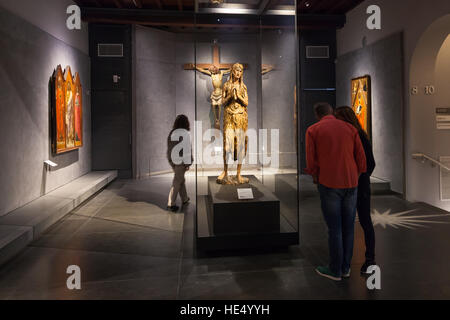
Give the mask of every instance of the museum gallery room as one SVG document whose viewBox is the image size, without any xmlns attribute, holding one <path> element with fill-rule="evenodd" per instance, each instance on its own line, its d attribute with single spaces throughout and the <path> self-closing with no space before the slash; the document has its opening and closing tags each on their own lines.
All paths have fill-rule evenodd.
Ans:
<svg viewBox="0 0 450 320">
<path fill-rule="evenodd" d="M 0 133 L 4 137 L 0 163 L 0 300 L 56 299 L 83 300 L 111 299 L 182 300 L 317 300 L 450 299 L 450 0 L 383 0 L 0 0 Z"/>
</svg>

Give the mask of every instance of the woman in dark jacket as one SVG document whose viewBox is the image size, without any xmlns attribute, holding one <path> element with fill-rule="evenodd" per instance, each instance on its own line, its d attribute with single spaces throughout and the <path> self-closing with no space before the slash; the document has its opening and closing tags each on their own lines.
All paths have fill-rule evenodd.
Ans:
<svg viewBox="0 0 450 320">
<path fill-rule="evenodd" d="M 375 162 L 371 143 L 366 133 L 362 128 L 352 108 L 345 106 L 336 108 L 335 112 L 336 118 L 349 123 L 357 129 L 365 152 L 367 164 L 367 172 L 362 174 L 359 178 L 358 184 L 357 205 L 357 209 L 359 221 L 364 231 L 365 242 L 366 246 L 365 261 L 361 269 L 361 274 L 366 274 L 368 266 L 375 265 L 375 235 L 371 215 L 371 198 L 370 177 L 375 168 Z"/>
</svg>

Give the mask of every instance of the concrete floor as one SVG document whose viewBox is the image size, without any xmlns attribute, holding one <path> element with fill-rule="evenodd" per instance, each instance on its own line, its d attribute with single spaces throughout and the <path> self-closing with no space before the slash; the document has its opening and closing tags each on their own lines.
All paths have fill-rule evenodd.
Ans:
<svg viewBox="0 0 450 320">
<path fill-rule="evenodd" d="M 359 269 L 364 260 L 364 247 L 361 227 L 357 224 L 355 239 L 355 252 L 352 267 L 354 271 L 350 279 L 337 283 L 318 276 L 313 269 L 326 263 L 328 254 L 326 227 L 320 211 L 318 195 L 309 180 L 301 181 L 300 204 L 300 245 L 285 250 L 261 253 L 229 253 L 224 256 L 207 256 L 195 257 L 194 242 L 195 187 L 193 178 L 188 177 L 188 191 L 193 202 L 178 213 L 170 213 L 165 210 L 171 179 L 167 177 L 153 177 L 147 180 L 118 180 L 60 221 L 18 256 L 0 268 L 0 299 L 298 299 L 450 299 L 450 252 L 449 248 L 450 220 L 448 213 L 420 204 L 410 204 L 393 195 L 373 197 L 373 207 L 376 211 L 377 262 L 381 269 L 381 291 L 368 291 L 365 278 L 359 276 Z M 66 268 L 70 265 L 77 265 L 81 268 L 82 290 L 69 291 L 66 287 Z M 411 216 L 419 216 L 418 221 L 411 224 Z M 399 217 L 392 214 L 412 210 Z M 288 182 L 281 187 L 291 188 Z"/>
</svg>

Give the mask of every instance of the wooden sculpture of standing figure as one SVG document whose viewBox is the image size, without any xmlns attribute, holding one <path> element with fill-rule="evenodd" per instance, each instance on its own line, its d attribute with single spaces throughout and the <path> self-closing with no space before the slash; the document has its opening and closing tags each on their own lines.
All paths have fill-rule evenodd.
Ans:
<svg viewBox="0 0 450 320">
<path fill-rule="evenodd" d="M 201 72 L 210 76 L 212 80 L 213 90 L 210 97 L 214 116 L 214 127 L 220 130 L 220 123 L 222 100 L 222 95 L 223 97 L 222 89 L 223 75 L 230 73 L 230 70 L 220 70 L 217 66 L 213 65 L 208 68 L 195 67 L 197 70 Z"/>
<path fill-rule="evenodd" d="M 247 145 L 248 140 L 246 134 L 248 126 L 248 115 L 247 111 L 248 101 L 248 95 L 247 88 L 243 82 L 243 64 L 237 63 L 232 66 L 230 78 L 224 85 L 223 90 L 223 98 L 224 110 L 223 127 L 224 153 L 223 151 L 224 163 L 224 171 L 217 179 L 217 183 L 222 184 L 241 184 L 248 183 L 249 179 L 241 176 L 242 163 L 246 155 Z M 237 168 L 237 176 L 233 179 L 228 176 L 228 160 L 230 156 L 233 156 L 234 161 L 238 161 Z"/>
</svg>

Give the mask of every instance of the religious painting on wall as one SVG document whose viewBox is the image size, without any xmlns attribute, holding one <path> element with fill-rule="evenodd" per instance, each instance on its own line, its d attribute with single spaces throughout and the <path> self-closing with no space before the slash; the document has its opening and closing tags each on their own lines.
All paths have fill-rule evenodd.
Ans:
<svg viewBox="0 0 450 320">
<path fill-rule="evenodd" d="M 75 145 L 76 147 L 80 147 L 83 145 L 82 141 L 82 89 L 80 79 L 78 72 L 77 72 L 75 76 L 75 84 L 74 88 L 75 92 L 74 97 L 75 95 L 74 106 L 74 117 L 75 135 L 74 137 L 75 141 Z"/>
<path fill-rule="evenodd" d="M 55 154 L 58 154 L 80 148 L 83 144 L 82 133 L 82 89 L 79 74 L 75 74 L 75 82 L 70 67 L 67 67 L 63 75 L 61 66 L 57 66 L 52 78 L 52 149 Z"/>
<path fill-rule="evenodd" d="M 351 96 L 352 105 L 351 106 L 355 113 L 363 129 L 368 135 L 371 139 L 371 81 L 370 76 L 367 75 L 359 78 L 352 79 L 351 84 L 352 91 Z"/>
<path fill-rule="evenodd" d="M 61 150 L 65 149 L 66 144 L 65 139 L 65 128 L 64 124 L 65 104 L 64 82 L 64 78 L 61 66 L 58 66 L 55 72 L 53 79 L 53 83 L 54 89 L 52 90 L 54 93 L 54 109 L 53 107 L 54 120 L 53 122 L 57 124 L 54 127 L 54 132 L 53 136 L 54 140 L 53 147 L 54 150 Z"/>
</svg>

